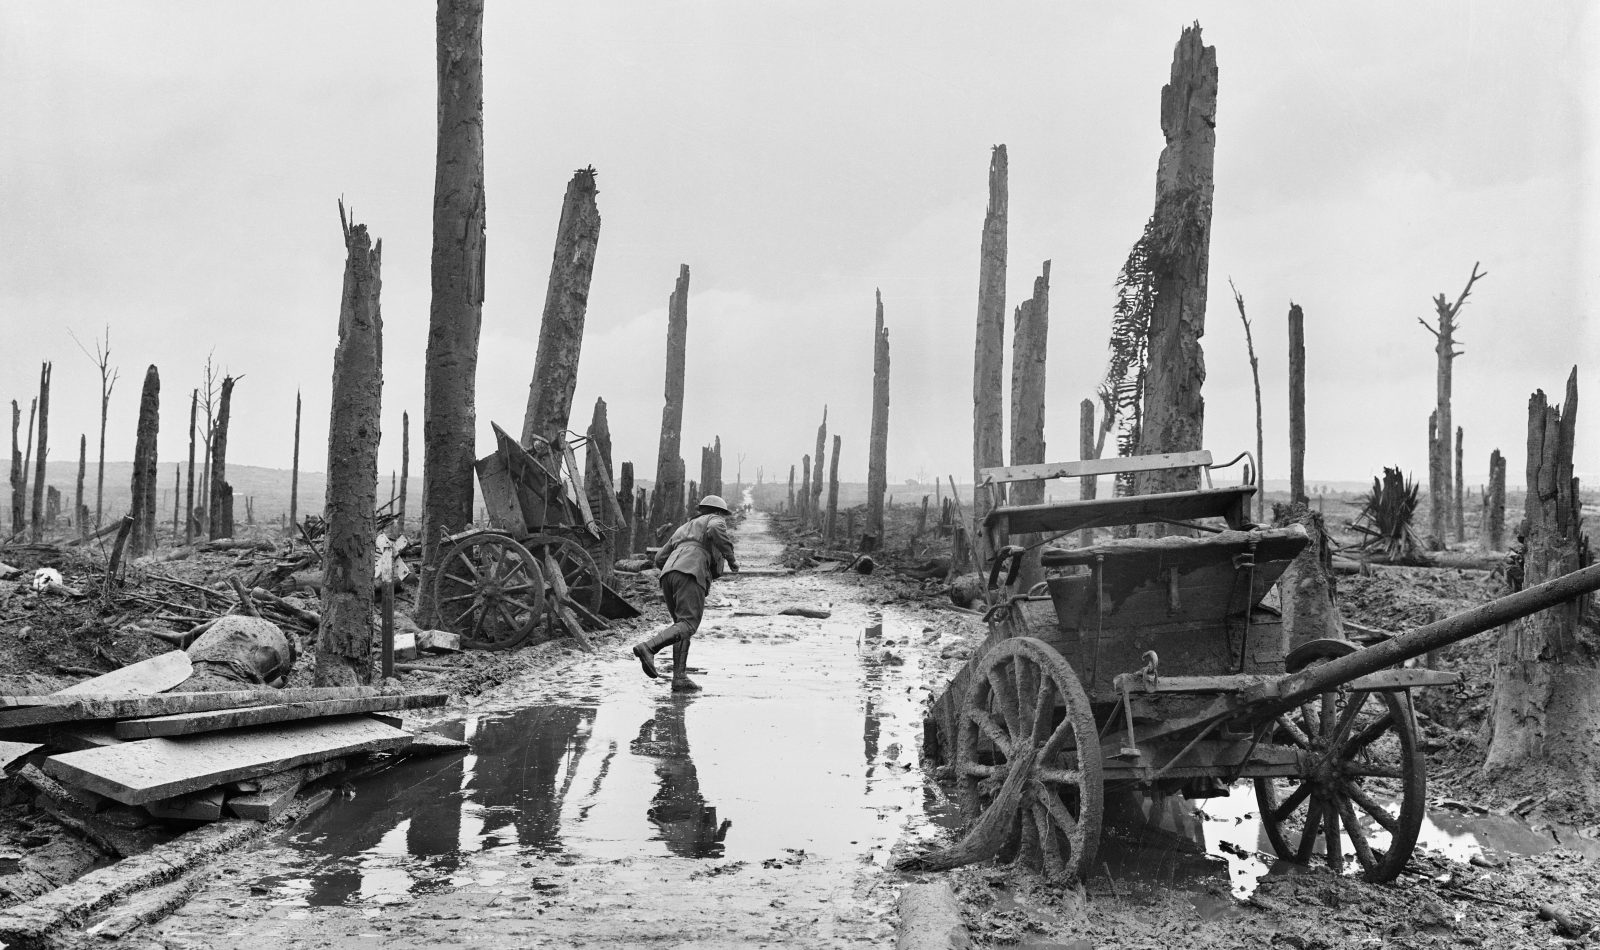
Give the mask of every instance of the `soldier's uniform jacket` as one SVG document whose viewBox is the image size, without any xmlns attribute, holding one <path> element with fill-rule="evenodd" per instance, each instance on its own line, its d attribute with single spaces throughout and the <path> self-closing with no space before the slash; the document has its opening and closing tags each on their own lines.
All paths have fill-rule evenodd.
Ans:
<svg viewBox="0 0 1600 950">
<path fill-rule="evenodd" d="M 710 581 L 723 575 L 725 564 L 736 564 L 733 544 L 729 536 L 725 516 L 718 512 L 699 515 L 677 528 L 657 554 L 654 563 L 664 573 L 676 571 L 693 576 L 703 588 L 709 588 Z"/>
</svg>

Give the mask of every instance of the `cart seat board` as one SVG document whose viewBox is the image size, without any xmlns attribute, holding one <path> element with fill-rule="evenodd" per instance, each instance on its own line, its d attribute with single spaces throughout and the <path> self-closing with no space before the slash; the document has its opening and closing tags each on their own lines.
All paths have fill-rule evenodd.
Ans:
<svg viewBox="0 0 1600 950">
<path fill-rule="evenodd" d="M 1203 450 L 1192 452 L 1158 454 L 1025 465 L 982 468 L 979 476 L 986 482 L 1003 483 L 1071 477 L 1094 476 L 1135 472 L 1210 467 L 1213 459 L 1210 451 Z"/>
<path fill-rule="evenodd" d="M 1163 520 L 1190 521 L 1208 518 L 1223 518 L 1231 528 L 1240 529 L 1249 523 L 1249 502 L 1256 492 L 1252 485 L 1223 488 L 1059 502 L 1037 505 L 1001 506 L 991 510 L 984 521 L 987 528 L 1001 528 L 1012 535 L 1042 532 L 1068 533 L 1085 528 L 1119 526 Z"/>
</svg>

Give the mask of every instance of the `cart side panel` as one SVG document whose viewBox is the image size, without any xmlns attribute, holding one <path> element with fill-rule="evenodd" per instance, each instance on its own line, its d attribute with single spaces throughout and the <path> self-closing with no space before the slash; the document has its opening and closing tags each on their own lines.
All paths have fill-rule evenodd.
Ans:
<svg viewBox="0 0 1600 950">
<path fill-rule="evenodd" d="M 503 458 L 498 453 L 486 456 L 476 461 L 475 466 L 491 526 L 520 537 L 528 532 L 522 514 L 522 508 Z"/>
<path fill-rule="evenodd" d="M 1283 673 L 1284 635 L 1281 616 L 1267 608 L 1253 610 L 1248 625 L 1243 616 L 1218 620 L 1164 622 L 1135 627 L 1122 626 L 1084 629 L 1042 629 L 1033 633 L 1060 652 L 1078 673 L 1093 701 L 1115 700 L 1114 679 L 1118 674 L 1136 672 L 1145 665 L 1144 652 L 1153 651 L 1158 655 L 1160 675 L 1212 676 L 1242 673 L 1275 675 Z"/>
</svg>

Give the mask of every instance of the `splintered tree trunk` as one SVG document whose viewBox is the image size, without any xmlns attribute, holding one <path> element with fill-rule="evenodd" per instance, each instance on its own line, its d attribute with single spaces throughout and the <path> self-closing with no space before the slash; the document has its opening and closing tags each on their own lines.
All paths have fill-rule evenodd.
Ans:
<svg viewBox="0 0 1600 950">
<path fill-rule="evenodd" d="M 622 521 L 617 530 L 617 557 L 630 557 L 638 551 L 635 546 L 634 475 L 633 463 L 629 461 L 620 463 L 618 480 L 616 488 L 616 500 L 622 515 Z"/>
<path fill-rule="evenodd" d="M 815 449 L 815 472 L 809 504 L 812 520 L 816 528 L 820 531 L 824 528 L 823 483 L 823 471 L 826 463 L 827 409 L 825 404 L 821 425 L 818 430 Z"/>
<path fill-rule="evenodd" d="M 26 506 L 24 490 L 24 468 L 23 453 L 19 440 L 21 417 L 20 407 L 17 401 L 13 399 L 12 456 L 10 475 L 12 524 L 11 522 L 11 535 L 20 536 L 26 528 L 25 516 Z"/>
<path fill-rule="evenodd" d="M 189 439 L 184 519 L 184 544 L 192 543 L 195 525 L 194 518 L 196 434 L 198 402 L 198 390 L 192 390 L 189 432 Z M 296 466 L 295 475 L 297 480 L 298 467 Z"/>
<path fill-rule="evenodd" d="M 592 552 L 603 579 L 608 583 L 613 576 L 617 550 L 617 538 L 621 523 L 616 512 L 618 506 L 612 490 L 612 449 L 606 403 L 603 398 L 597 398 L 587 433 L 588 441 L 585 459 L 585 474 L 584 487 L 593 516 L 601 528 L 602 538 L 597 551 Z"/>
<path fill-rule="evenodd" d="M 1175 49 L 1170 82 L 1161 92 L 1161 125 L 1166 144 L 1159 159 L 1155 218 L 1180 234 L 1172 253 L 1153 263 L 1155 299 L 1151 318 L 1141 426 L 1137 450 L 1139 454 L 1194 451 L 1203 448 L 1204 403 L 1201 391 L 1206 374 L 1200 339 L 1204 332 L 1212 206 L 1218 76 L 1215 48 L 1204 46 L 1199 24 L 1184 29 Z M 1135 494 L 1195 489 L 1200 475 L 1192 468 L 1135 474 Z"/>
<path fill-rule="evenodd" d="M 796 499 L 795 488 L 795 477 L 796 475 L 795 466 L 791 465 L 788 481 L 788 486 L 786 510 L 787 513 L 793 513 Z"/>
<path fill-rule="evenodd" d="M 703 446 L 701 450 L 701 460 L 699 484 L 703 489 L 709 493 L 711 489 L 713 474 L 712 450 L 710 446 Z"/>
<path fill-rule="evenodd" d="M 670 500 L 682 498 L 683 482 L 681 455 L 681 434 L 685 380 L 687 328 L 687 298 L 691 272 L 685 263 L 681 268 L 674 290 L 669 297 L 664 404 L 658 450 L 656 484 L 656 504 L 652 511 L 650 523 L 652 539 L 657 529 L 676 522 L 683 506 L 669 504 Z"/>
<path fill-rule="evenodd" d="M 988 201 L 981 239 L 973 399 L 974 403 L 974 443 L 973 456 L 975 495 L 972 515 L 975 535 L 988 510 L 988 493 L 977 486 L 982 486 L 981 469 L 1003 465 L 1005 445 L 1003 407 L 1005 292 L 1007 265 L 1008 164 L 1006 147 L 1002 144 L 993 147 L 988 182 Z M 868 533 L 873 530 L 869 508 Z"/>
<path fill-rule="evenodd" d="M 155 524 L 157 489 L 157 441 L 159 426 L 159 404 L 160 382 L 157 367 L 151 364 L 147 370 L 142 391 L 138 418 L 131 488 L 132 499 L 130 509 L 132 520 L 129 548 L 135 558 L 154 549 L 156 542 Z"/>
<path fill-rule="evenodd" d="M 828 495 L 825 525 L 825 531 L 828 547 L 834 547 L 835 540 L 839 490 L 838 468 L 842 441 L 840 436 L 835 434 L 832 443 L 832 453 L 829 464 Z"/>
<path fill-rule="evenodd" d="M 1494 688 L 1485 771 L 1502 795 L 1559 789 L 1565 805 L 1592 810 L 1600 801 L 1600 751 L 1592 739 L 1600 729 L 1600 668 L 1595 649 L 1597 630 L 1590 595 L 1509 624 L 1499 634 L 1494 667 Z M 1567 382 L 1564 406 L 1549 406 L 1542 390 L 1529 399 L 1524 589 L 1586 566 L 1588 545 L 1581 529 L 1581 502 L 1573 465 L 1578 400 L 1576 367 Z"/>
<path fill-rule="evenodd" d="M 409 469 L 409 417 L 408 412 L 402 412 L 402 431 L 401 442 L 402 462 L 401 466 L 397 522 L 400 534 L 404 534 L 405 530 L 408 497 Z"/>
<path fill-rule="evenodd" d="M 1304 461 L 1306 434 L 1304 317 L 1300 306 L 1291 302 L 1288 318 L 1289 330 L 1289 406 L 1290 452 L 1290 504 L 1295 505 L 1307 500 L 1304 476 Z"/>
<path fill-rule="evenodd" d="M 291 492 L 289 517 L 291 536 L 297 530 L 295 526 L 298 524 L 298 483 L 300 452 L 300 437 L 302 406 L 301 393 L 297 388 L 294 432 L 292 453 Z"/>
<path fill-rule="evenodd" d="M 75 501 L 73 513 L 73 521 L 78 530 L 80 539 L 87 538 L 88 533 L 85 515 L 84 494 L 87 456 L 86 451 L 86 434 L 80 434 L 80 456 L 75 488 Z"/>
<path fill-rule="evenodd" d="M 430 316 L 424 380 L 422 538 L 423 558 L 418 597 L 418 621 L 429 627 L 437 622 L 433 583 L 443 552 L 441 538 L 468 525 L 473 520 L 475 441 L 475 377 L 484 288 L 485 200 L 484 185 L 482 38 L 483 0 L 438 0 L 436 23 L 438 89 L 436 159 L 433 201 Z"/>
<path fill-rule="evenodd" d="M 182 505 L 182 465 L 174 463 L 173 513 L 173 545 L 175 546 L 179 543 L 180 531 L 180 512 Z M 80 475 L 80 487 L 81 485 L 81 473 Z"/>
<path fill-rule="evenodd" d="M 1444 520 L 1446 509 L 1446 494 L 1443 481 L 1442 466 L 1443 446 L 1439 435 L 1438 414 L 1437 409 L 1430 414 L 1428 428 L 1430 529 L 1429 548 L 1436 549 L 1444 547 Z"/>
<path fill-rule="evenodd" d="M 226 457 L 231 404 L 231 394 L 236 380 L 231 376 L 226 376 L 222 383 L 218 410 L 212 443 L 211 483 L 209 487 L 209 499 L 210 521 L 209 538 L 213 540 L 233 537 L 232 489 L 226 478 Z"/>
<path fill-rule="evenodd" d="M 635 489 L 632 512 L 632 542 L 633 552 L 637 554 L 643 554 L 648 544 L 646 533 L 648 529 L 650 509 L 648 493 L 644 488 Z"/>
<path fill-rule="evenodd" d="M 22 476 L 22 508 L 23 516 L 18 529 L 18 535 L 27 530 L 28 521 L 27 514 L 27 503 L 30 496 L 28 490 L 32 459 L 34 431 L 34 427 L 38 406 L 38 401 L 36 397 L 30 401 L 30 407 L 27 433 L 23 449 Z"/>
<path fill-rule="evenodd" d="M 1457 426 L 1455 436 L 1455 454 L 1454 459 L 1455 493 L 1454 518 L 1455 538 L 1458 543 L 1465 542 L 1465 488 L 1463 471 L 1464 449 L 1464 433 L 1462 427 Z"/>
<path fill-rule="evenodd" d="M 524 447 L 531 447 L 536 437 L 552 443 L 568 429 L 583 337 L 587 304 L 601 223 L 596 203 L 595 170 L 591 167 L 576 171 L 567 188 L 560 217 L 540 329 L 537 353 L 521 438 Z"/>
<path fill-rule="evenodd" d="M 884 543 L 884 504 L 887 487 L 886 463 L 890 394 L 889 386 L 890 362 L 889 336 L 884 320 L 881 291 L 877 291 L 874 343 L 874 369 L 872 415 L 871 420 L 867 485 L 867 510 L 863 551 L 875 550 Z"/>
<path fill-rule="evenodd" d="M 39 399 L 38 451 L 32 505 L 31 538 L 36 543 L 42 540 L 44 527 L 44 510 L 46 470 L 48 447 L 48 427 L 51 369 L 52 363 L 44 362 L 41 369 Z"/>
<path fill-rule="evenodd" d="M 1049 276 L 1050 262 L 1044 261 L 1041 275 L 1035 280 L 1031 299 L 1024 301 L 1015 311 L 1012 356 L 1011 393 L 1010 457 L 1012 466 L 1044 463 L 1046 450 L 1044 431 Z M 1014 542 L 1031 548 L 1023 559 L 1019 574 L 1020 590 L 1026 591 L 1044 579 L 1041 535 L 1024 533 L 1013 538 Z M 1013 483 L 1010 493 L 1010 503 L 1020 505 L 1044 502 L 1043 480 Z"/>
<path fill-rule="evenodd" d="M 801 521 L 800 528 L 806 527 L 809 520 L 809 510 L 810 487 L 812 476 L 811 456 L 805 454 L 802 458 L 802 468 L 801 491 L 799 500 Z"/>
<path fill-rule="evenodd" d="M 340 312 L 339 337 L 334 359 L 325 510 L 327 525 L 321 617 L 316 649 L 315 686 L 343 686 L 370 683 L 372 675 L 377 463 L 382 387 L 381 240 L 373 244 L 364 225 L 345 223 L 342 203 L 340 211 L 347 256 Z"/>
<path fill-rule="evenodd" d="M 1504 551 L 1505 508 L 1506 504 L 1506 461 L 1497 448 L 1491 454 L 1489 483 L 1485 501 L 1486 512 L 1485 525 L 1485 537 L 1488 551 Z"/>
</svg>

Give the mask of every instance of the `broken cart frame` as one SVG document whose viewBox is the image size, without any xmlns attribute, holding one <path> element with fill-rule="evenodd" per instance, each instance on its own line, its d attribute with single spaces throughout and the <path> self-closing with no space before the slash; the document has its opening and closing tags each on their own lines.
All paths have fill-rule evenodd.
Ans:
<svg viewBox="0 0 1600 950">
<path fill-rule="evenodd" d="M 930 710 L 930 743 L 935 755 L 950 760 L 971 831 L 952 852 L 923 859 L 929 867 L 998 854 L 1050 873 L 1085 874 L 1093 868 L 1107 788 L 1202 797 L 1221 795 L 1238 779 L 1252 779 L 1266 836 L 1278 856 L 1305 864 L 1318 855 L 1337 870 L 1352 856 L 1367 880 L 1390 881 L 1406 866 L 1420 829 L 1425 803 L 1425 764 L 1409 694 L 1416 687 L 1457 683 L 1458 675 L 1399 666 L 1430 651 L 1600 588 L 1600 566 L 1590 567 L 1363 649 L 1340 639 L 1287 643 L 1280 613 L 1261 601 L 1309 540 L 1301 526 L 1263 527 L 1248 522 L 1252 485 L 1020 506 L 996 505 L 985 520 L 993 588 L 1009 563 L 1010 576 L 987 612 L 990 634 Z M 1071 569 L 1024 591 L 1015 589 L 1017 564 L 1027 547 L 1079 530 L 1145 523 L 1191 526 L 1198 537 L 1127 538 L 1053 554 L 1052 562 Z M 990 491 L 1009 481 L 1213 466 L 1208 452 L 983 470 Z"/>
<path fill-rule="evenodd" d="M 582 488 L 572 442 L 537 440 L 530 451 L 497 426 L 492 424 L 498 449 L 475 463 L 490 527 L 465 530 L 446 539 L 451 544 L 435 578 L 436 601 L 443 621 L 469 648 L 497 650 L 514 648 L 524 643 L 547 614 L 551 624 L 582 639 L 580 626 L 606 627 L 602 616 L 634 616 L 638 612 L 606 584 L 595 558 L 605 530 L 597 521 Z M 612 487 L 603 484 L 601 494 L 617 507 Z"/>
</svg>

